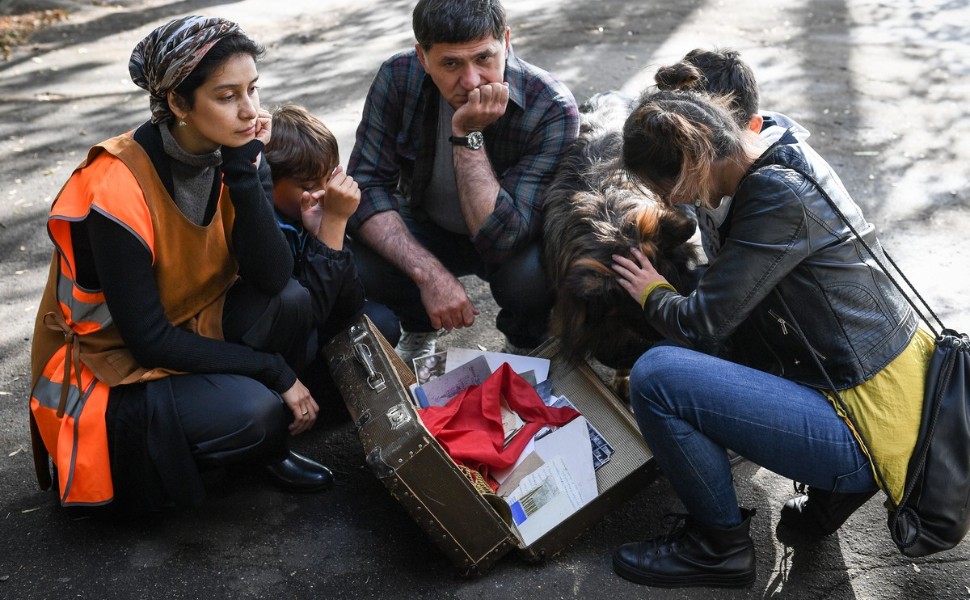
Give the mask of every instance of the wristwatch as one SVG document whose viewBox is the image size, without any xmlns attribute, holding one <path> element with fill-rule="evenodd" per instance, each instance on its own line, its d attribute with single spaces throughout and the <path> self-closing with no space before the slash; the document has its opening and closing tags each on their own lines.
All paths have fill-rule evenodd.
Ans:
<svg viewBox="0 0 970 600">
<path fill-rule="evenodd" d="M 472 150 L 478 150 L 483 146 L 484 142 L 483 134 L 479 131 L 474 131 L 465 136 L 450 136 L 449 141 L 454 145 L 467 147 Z"/>
</svg>

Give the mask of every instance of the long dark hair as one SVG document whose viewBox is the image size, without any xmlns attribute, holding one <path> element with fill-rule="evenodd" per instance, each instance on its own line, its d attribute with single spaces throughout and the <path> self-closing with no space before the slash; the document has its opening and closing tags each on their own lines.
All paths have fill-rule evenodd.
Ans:
<svg viewBox="0 0 970 600">
<path fill-rule="evenodd" d="M 730 99 L 726 97 L 714 97 L 689 91 L 659 91 L 643 97 L 626 121 L 623 131 L 623 164 L 631 173 L 652 188 L 668 196 L 671 201 L 698 198 L 705 202 L 711 195 L 713 165 L 717 160 L 730 157 L 757 156 L 758 151 L 738 124 L 730 110 Z"/>
</svg>

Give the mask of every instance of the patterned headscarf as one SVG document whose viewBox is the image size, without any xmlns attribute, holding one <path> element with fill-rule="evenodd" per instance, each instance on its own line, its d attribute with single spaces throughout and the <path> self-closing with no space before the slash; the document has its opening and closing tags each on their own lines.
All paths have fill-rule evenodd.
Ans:
<svg viewBox="0 0 970 600">
<path fill-rule="evenodd" d="M 220 40 L 241 30 L 236 23 L 220 18 L 209 18 L 198 16 L 186 16 L 157 28 L 135 46 L 129 62 L 129 73 L 135 84 L 149 92 L 152 122 L 156 123 L 172 118 L 166 99 L 167 93 L 182 83 L 195 68 L 208 51 Z"/>
</svg>

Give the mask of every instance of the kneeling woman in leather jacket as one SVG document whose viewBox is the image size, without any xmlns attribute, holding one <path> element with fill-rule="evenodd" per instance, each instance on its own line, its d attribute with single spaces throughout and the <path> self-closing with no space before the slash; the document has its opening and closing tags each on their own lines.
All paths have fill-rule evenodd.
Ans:
<svg viewBox="0 0 970 600">
<path fill-rule="evenodd" d="M 725 101 L 688 92 L 666 91 L 644 97 L 625 124 L 623 159 L 629 171 L 674 203 L 730 204 L 727 217 L 712 241 L 717 253 L 689 295 L 682 295 L 668 285 L 638 248 L 613 260 L 621 284 L 643 308 L 645 317 L 668 341 L 647 351 L 631 370 L 631 399 L 642 434 L 689 513 L 673 533 L 653 540 L 622 545 L 613 556 L 616 573 L 638 583 L 668 587 L 695 585 L 744 586 L 756 580 L 754 546 L 748 531 L 753 510 L 739 507 L 726 448 L 774 472 L 809 485 L 809 494 L 791 500 L 782 508 L 781 525 L 821 536 L 833 532 L 878 489 L 871 460 L 880 465 L 888 493 L 898 502 L 918 430 L 926 369 L 933 347 L 933 338 L 919 327 L 911 308 L 825 199 L 826 194 L 875 252 L 882 254 L 874 232 L 829 165 L 812 148 L 789 132 L 771 146 L 734 124 Z M 873 455 L 865 454 L 851 427 L 829 399 L 823 367 L 850 408 Z"/>
</svg>

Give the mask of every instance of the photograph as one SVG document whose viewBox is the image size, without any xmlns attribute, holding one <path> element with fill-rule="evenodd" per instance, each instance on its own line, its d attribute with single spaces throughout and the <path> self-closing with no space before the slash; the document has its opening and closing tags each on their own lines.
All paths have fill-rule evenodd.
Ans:
<svg viewBox="0 0 970 600">
<path fill-rule="evenodd" d="M 418 385 L 422 385 L 443 375 L 445 371 L 447 352 L 440 352 L 413 359 L 413 366 Z"/>
</svg>

